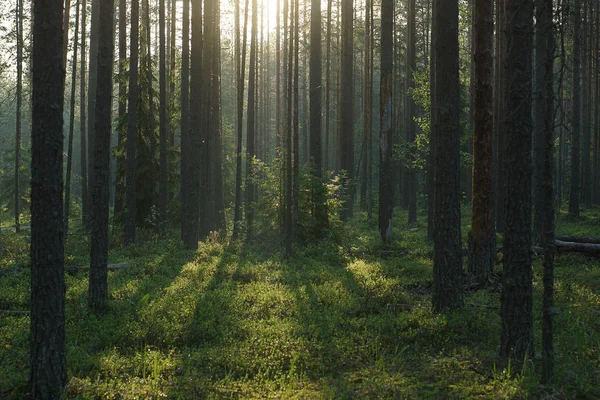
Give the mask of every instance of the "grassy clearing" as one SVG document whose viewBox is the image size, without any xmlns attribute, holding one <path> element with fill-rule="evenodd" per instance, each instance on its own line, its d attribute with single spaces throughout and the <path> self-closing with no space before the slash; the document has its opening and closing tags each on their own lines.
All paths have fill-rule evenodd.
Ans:
<svg viewBox="0 0 600 400">
<path fill-rule="evenodd" d="M 298 249 L 295 258 L 286 261 L 281 254 L 211 240 L 195 252 L 183 251 L 175 235 L 158 244 L 151 241 L 128 248 L 116 247 L 111 251 L 110 262 L 136 261 L 135 267 L 109 272 L 110 310 L 103 316 L 90 315 L 86 309 L 87 274 L 67 274 L 67 338 L 69 381 L 66 397 L 73 398 L 358 398 L 600 398 L 600 260 L 571 253 L 558 257 L 556 272 L 556 378 L 553 386 L 539 386 L 539 357 L 528 361 L 519 370 L 497 363 L 500 327 L 498 287 L 466 294 L 466 308 L 448 315 L 433 315 L 430 309 L 431 247 L 424 239 L 426 228 L 422 214 L 416 231 L 405 224 L 406 214 L 397 213 L 395 248 L 409 249 L 411 254 L 399 257 L 352 257 L 352 250 L 378 247 L 375 224 L 368 224 L 363 214 L 337 233 L 340 240 Z M 27 382 L 29 317 L 0 315 L 0 397 L 22 398 Z M 0 233 L 0 310 L 27 310 L 29 301 L 28 234 Z M 560 216 L 557 229 L 561 233 L 600 235 L 599 209 L 592 209 L 575 222 Z M 67 246 L 67 265 L 87 262 L 88 239 L 82 235 L 72 235 Z M 537 348 L 540 340 L 541 292 L 541 261 L 536 259 L 534 276 Z"/>
</svg>

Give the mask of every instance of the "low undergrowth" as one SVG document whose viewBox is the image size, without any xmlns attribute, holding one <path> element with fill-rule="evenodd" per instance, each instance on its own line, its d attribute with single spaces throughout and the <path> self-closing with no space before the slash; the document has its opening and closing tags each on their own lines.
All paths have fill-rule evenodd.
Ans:
<svg viewBox="0 0 600 400">
<path fill-rule="evenodd" d="M 356 252 L 360 249 L 378 249 L 376 221 L 369 223 L 361 213 L 332 240 L 295 249 L 295 256 L 286 260 L 276 244 L 257 246 L 225 243 L 216 237 L 201 245 L 197 252 L 184 251 L 175 235 L 157 243 L 150 240 L 129 248 L 117 247 L 115 239 L 110 262 L 136 262 L 128 268 L 109 272 L 110 306 L 104 316 L 91 315 L 86 308 L 87 275 L 81 272 L 66 275 L 67 299 L 68 398 L 315 398 L 457 398 L 600 398 L 600 260 L 576 254 L 558 256 L 556 268 L 556 304 L 559 312 L 555 320 L 556 377 L 552 385 L 539 385 L 539 353 L 518 368 L 498 362 L 500 289 L 495 287 L 466 293 L 464 309 L 444 315 L 433 315 L 430 306 L 432 246 L 425 239 L 426 226 L 422 214 L 418 226 L 406 226 L 406 214 L 396 213 L 394 249 L 407 249 L 409 254 L 385 257 Z M 29 316 L 0 314 L 0 397 L 22 398 L 27 389 Z M 0 310 L 27 310 L 29 301 L 28 234 L 3 231 L 0 235 Z M 600 235 L 597 209 L 591 209 L 575 222 L 560 216 L 556 229 L 561 233 Z M 66 264 L 84 264 L 87 260 L 88 236 L 70 235 L 66 250 Z M 540 349 L 542 271 L 540 259 L 534 265 L 536 344 Z M 466 237 L 469 227 L 464 224 L 462 233 Z"/>
</svg>

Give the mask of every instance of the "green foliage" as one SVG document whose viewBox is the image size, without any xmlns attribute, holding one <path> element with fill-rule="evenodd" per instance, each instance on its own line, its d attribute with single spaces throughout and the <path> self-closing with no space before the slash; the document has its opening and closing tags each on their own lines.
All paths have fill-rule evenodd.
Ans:
<svg viewBox="0 0 600 400">
<path fill-rule="evenodd" d="M 66 398 L 317 398 L 446 398 L 459 399 L 492 398 L 597 398 L 600 338 L 597 310 L 600 300 L 600 261 L 580 255 L 563 255 L 557 258 L 555 339 L 556 375 L 553 385 L 539 385 L 539 355 L 516 369 L 514 361 L 502 366 L 497 359 L 500 329 L 499 307 L 500 291 L 495 289 L 467 292 L 465 309 L 437 316 L 431 312 L 431 247 L 425 240 L 425 218 L 421 218 L 416 230 L 409 230 L 404 212 L 395 214 L 395 225 L 400 232 L 390 246 L 394 249 L 409 249 L 409 254 L 399 257 L 357 256 L 359 249 L 379 250 L 376 229 L 361 212 L 343 228 L 343 241 L 325 240 L 295 249 L 295 258 L 287 259 L 237 243 L 229 245 L 215 235 L 200 245 L 197 253 L 182 249 L 176 231 L 158 244 L 149 241 L 125 248 L 116 246 L 109 254 L 109 262 L 136 261 L 131 267 L 109 272 L 110 308 L 104 316 L 89 315 L 86 305 L 87 273 L 66 274 L 66 318 L 69 383 Z M 0 393 L 7 398 L 22 398 L 27 391 L 29 316 L 0 314 Z M 0 232 L 0 283 L 0 310 L 28 310 L 29 298 L 28 233 Z M 598 209 L 586 210 L 580 220 L 567 221 L 561 212 L 558 223 L 560 232 L 598 235 Z M 85 235 L 71 235 L 66 247 L 67 264 L 87 263 L 89 241 Z M 541 316 L 541 260 L 534 260 L 534 311 Z M 536 318 L 536 348 L 540 347 L 540 318 Z"/>
<path fill-rule="evenodd" d="M 10 147 L 3 154 L 0 172 L 0 205 L 2 213 L 9 213 L 14 216 L 15 204 L 15 147 L 14 140 Z M 30 173 L 31 155 L 29 146 L 21 146 L 21 156 L 19 172 L 19 182 L 20 208 L 21 212 L 28 212 L 29 208 L 30 192 Z"/>
</svg>

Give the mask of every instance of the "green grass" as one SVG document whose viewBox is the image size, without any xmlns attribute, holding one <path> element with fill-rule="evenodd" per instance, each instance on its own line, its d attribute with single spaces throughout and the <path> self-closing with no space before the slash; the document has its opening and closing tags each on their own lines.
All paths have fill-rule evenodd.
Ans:
<svg viewBox="0 0 600 400">
<path fill-rule="evenodd" d="M 102 317 L 89 314 L 86 306 L 87 274 L 66 274 L 67 300 L 68 398 L 296 398 L 309 399 L 336 398 L 453 399 L 502 398 L 600 398 L 600 260 L 576 254 L 558 256 L 556 268 L 556 302 L 559 312 L 555 320 L 556 378 L 552 385 L 539 385 L 539 363 L 542 274 L 540 259 L 535 261 L 536 358 L 517 368 L 501 364 L 497 358 L 500 332 L 499 289 L 466 293 L 466 308 L 450 314 L 433 315 L 430 306 L 432 246 L 425 241 L 425 215 L 420 215 L 417 227 L 406 225 L 406 214 L 398 212 L 395 217 L 396 237 L 391 247 L 410 250 L 408 255 L 397 257 L 352 256 L 356 249 L 379 248 L 375 223 L 368 223 L 363 213 L 335 233 L 338 239 L 297 249 L 294 258 L 286 260 L 275 245 L 264 244 L 258 249 L 238 244 L 228 245 L 214 239 L 201 245 L 197 253 L 183 250 L 175 234 L 158 244 L 150 240 L 129 248 L 118 247 L 115 237 L 110 262 L 136 261 L 133 267 L 109 272 L 110 307 Z M 0 316 L 0 397 L 21 398 L 27 389 L 29 316 Z M 0 310 L 29 309 L 28 233 L 1 232 Z M 568 221 L 562 213 L 557 224 L 558 233 L 600 235 L 599 209 L 591 209 L 576 221 Z M 89 239 L 83 235 L 72 235 L 66 247 L 67 264 L 87 263 Z M 468 232 L 468 210 L 463 211 L 463 240 Z"/>
</svg>

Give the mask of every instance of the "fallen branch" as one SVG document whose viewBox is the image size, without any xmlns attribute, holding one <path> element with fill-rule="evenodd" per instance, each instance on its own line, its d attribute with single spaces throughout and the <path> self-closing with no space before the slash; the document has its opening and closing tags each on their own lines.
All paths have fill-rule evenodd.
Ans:
<svg viewBox="0 0 600 400">
<path fill-rule="evenodd" d="M 568 242 L 581 243 L 600 244 L 600 237 L 591 236 L 587 236 L 565 235 L 556 235 L 556 239 L 560 241 Z"/>
<path fill-rule="evenodd" d="M 123 263 L 119 264 L 109 264 L 108 266 L 108 270 L 115 270 L 122 269 L 135 265 L 135 263 Z M 90 266 L 65 266 L 65 268 L 64 268 L 66 272 L 79 272 L 85 270 L 89 270 Z"/>
<path fill-rule="evenodd" d="M 572 252 L 590 254 L 600 254 L 600 244 L 592 243 L 586 243 L 570 242 L 559 240 L 555 240 L 555 244 L 558 253 L 565 253 Z"/>
</svg>

